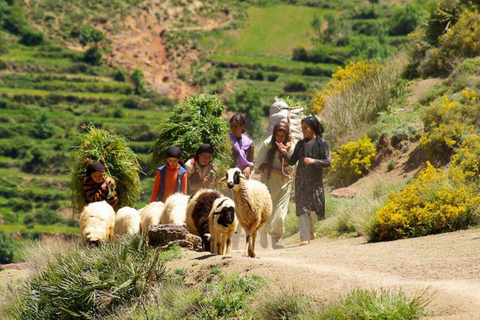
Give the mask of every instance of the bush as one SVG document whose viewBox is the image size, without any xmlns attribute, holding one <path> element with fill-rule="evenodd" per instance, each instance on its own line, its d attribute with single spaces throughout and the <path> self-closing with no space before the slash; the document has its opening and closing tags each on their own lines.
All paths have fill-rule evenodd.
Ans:
<svg viewBox="0 0 480 320">
<path fill-rule="evenodd" d="M 133 72 L 130 77 L 134 84 L 134 91 L 136 95 L 140 95 L 144 93 L 145 92 L 145 88 L 144 75 L 143 71 L 137 68 L 133 71 Z"/>
<path fill-rule="evenodd" d="M 28 29 L 22 33 L 22 36 L 19 42 L 24 45 L 29 46 L 36 46 L 42 44 L 44 41 L 44 34 L 40 31 L 32 29 Z"/>
<path fill-rule="evenodd" d="M 304 92 L 308 90 L 308 83 L 302 79 L 298 78 L 289 78 L 286 83 L 283 89 L 284 89 L 285 92 Z"/>
<path fill-rule="evenodd" d="M 254 318 L 257 319 L 269 319 L 273 320 L 292 319 L 301 319 L 304 317 L 298 317 L 306 311 L 311 309 L 312 307 L 310 303 L 312 299 L 305 296 L 282 290 L 281 292 L 267 295 L 259 299 L 261 299 L 253 310 Z M 306 320 L 308 317 L 305 317 Z"/>
<path fill-rule="evenodd" d="M 466 138 L 458 149 L 456 153 L 452 158 L 452 164 L 459 168 L 463 170 L 466 175 L 473 179 L 480 175 L 480 135 L 473 135 Z"/>
<path fill-rule="evenodd" d="M 411 185 L 407 186 L 404 190 L 396 194 L 391 194 L 386 205 L 376 213 L 376 227 L 374 232 L 371 236 L 372 240 L 377 241 L 393 240 L 459 230 L 478 223 L 479 219 L 478 208 L 480 204 L 480 198 L 477 185 L 469 181 L 469 176 L 457 167 L 452 167 L 448 170 L 437 169 L 427 162 L 427 169 L 421 172 Z"/>
<path fill-rule="evenodd" d="M 420 25 L 424 18 L 421 10 L 409 4 L 408 3 L 405 7 L 397 11 L 392 20 L 392 24 L 389 29 L 389 35 L 406 35 L 414 31 L 416 27 Z"/>
<path fill-rule="evenodd" d="M 27 229 L 33 229 L 35 224 L 35 220 L 32 214 L 26 214 L 24 217 L 23 222 Z"/>
<path fill-rule="evenodd" d="M 5 232 L 0 232 L 0 264 L 7 264 L 13 262 L 14 252 L 14 243 L 13 238 L 9 233 Z"/>
<path fill-rule="evenodd" d="M 271 73 L 267 75 L 267 78 L 269 82 L 275 82 L 278 78 L 279 77 L 278 74 L 272 73 Z"/>
<path fill-rule="evenodd" d="M 250 136 L 254 138 L 261 137 L 263 136 L 263 132 L 261 122 L 263 111 L 261 100 L 261 92 L 256 88 L 250 87 L 249 87 L 237 92 L 232 102 L 233 106 L 231 108 L 240 113 L 244 114 L 246 117 L 246 129 Z"/>
<path fill-rule="evenodd" d="M 353 183 L 370 170 L 373 158 L 376 156 L 376 150 L 371 140 L 366 135 L 364 138 L 357 141 L 348 143 L 343 145 L 336 151 L 332 153 L 332 160 L 331 173 L 328 179 L 330 184 L 336 187 L 344 187 Z"/>
<path fill-rule="evenodd" d="M 42 113 L 36 122 L 36 124 L 34 125 L 32 133 L 33 137 L 40 139 L 47 139 L 53 136 L 54 132 L 54 128 L 53 123 L 52 123 L 50 118 L 46 112 L 42 112 Z"/>
<path fill-rule="evenodd" d="M 293 49 L 292 60 L 297 61 L 309 61 L 309 58 L 307 50 L 303 47 L 299 46 Z"/>
<path fill-rule="evenodd" d="M 84 57 L 84 61 L 94 66 L 99 66 L 103 64 L 102 58 L 103 54 L 103 51 L 97 47 L 93 47 L 89 48 L 85 53 Z"/>
<path fill-rule="evenodd" d="M 10 6 L 6 11 L 4 18 L 4 24 L 3 28 L 16 35 L 21 35 L 28 24 L 27 20 L 25 16 L 20 7 Z"/>
<path fill-rule="evenodd" d="M 114 73 L 113 77 L 115 81 L 121 82 L 125 82 L 127 78 L 127 74 L 125 70 L 120 68 L 117 68 Z"/>
<path fill-rule="evenodd" d="M 23 287 L 8 296 L 4 308 L 8 318 L 23 319 L 59 319 L 82 318 L 103 318 L 111 315 L 122 306 L 135 301 L 140 297 L 147 295 L 153 285 L 165 279 L 165 271 L 161 258 L 166 255 L 161 251 L 149 248 L 146 242 L 146 238 L 132 237 L 123 237 L 120 241 L 104 244 L 99 249 L 81 248 L 68 251 L 64 250 L 54 254 L 52 261 L 46 265 L 45 269 L 29 278 Z"/>
</svg>

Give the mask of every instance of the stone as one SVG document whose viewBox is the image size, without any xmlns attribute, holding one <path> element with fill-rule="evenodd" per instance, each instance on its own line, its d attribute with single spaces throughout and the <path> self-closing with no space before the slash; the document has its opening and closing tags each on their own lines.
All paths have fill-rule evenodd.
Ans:
<svg viewBox="0 0 480 320">
<path fill-rule="evenodd" d="M 148 230 L 148 242 L 150 246 L 155 248 L 159 247 L 164 250 L 168 249 L 170 247 L 175 244 L 187 249 L 199 252 L 203 251 L 202 243 L 202 239 L 198 236 L 190 233 L 182 226 L 173 224 L 167 224 L 163 225 L 151 225 Z"/>
<path fill-rule="evenodd" d="M 332 197 L 343 198 L 353 198 L 358 192 L 358 190 L 354 188 L 348 187 L 344 188 L 341 188 L 333 190 L 330 194 Z"/>
</svg>

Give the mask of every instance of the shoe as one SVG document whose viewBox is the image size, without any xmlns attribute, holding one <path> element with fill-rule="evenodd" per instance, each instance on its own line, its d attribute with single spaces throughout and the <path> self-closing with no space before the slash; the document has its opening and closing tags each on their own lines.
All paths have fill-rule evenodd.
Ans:
<svg viewBox="0 0 480 320">
<path fill-rule="evenodd" d="M 315 232 L 311 232 L 310 235 L 310 240 L 315 240 L 316 238 L 316 233 Z"/>
<path fill-rule="evenodd" d="M 301 241 L 300 244 L 300 246 L 302 246 L 310 244 L 310 241 Z"/>
<path fill-rule="evenodd" d="M 267 233 L 263 230 L 261 230 L 260 233 L 260 244 L 262 247 L 263 248 L 267 248 L 268 246 L 268 242 Z"/>
<path fill-rule="evenodd" d="M 280 237 L 273 237 L 271 238 L 272 244 L 272 249 L 284 249 L 285 247 L 281 244 L 279 244 Z"/>
</svg>

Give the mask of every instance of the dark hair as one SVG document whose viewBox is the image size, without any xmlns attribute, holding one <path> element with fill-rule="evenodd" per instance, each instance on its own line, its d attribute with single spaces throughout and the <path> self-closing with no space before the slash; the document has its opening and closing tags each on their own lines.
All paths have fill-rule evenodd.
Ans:
<svg viewBox="0 0 480 320">
<path fill-rule="evenodd" d="M 273 130 L 272 137 L 270 142 L 271 148 L 268 150 L 267 155 L 268 178 L 270 178 L 272 169 L 273 167 L 273 162 L 276 150 L 278 150 L 278 147 L 275 142 L 276 142 L 275 138 L 278 131 L 283 130 L 286 134 L 286 138 L 285 143 L 287 143 L 291 141 L 290 129 L 290 124 L 284 121 L 279 121 L 275 123 Z M 280 153 L 279 154 L 280 160 L 282 160 L 282 157 Z"/>
<path fill-rule="evenodd" d="M 235 121 L 236 122 L 240 125 L 245 127 L 246 125 L 246 121 L 244 117 L 240 114 L 235 114 L 230 120 L 230 124 Z M 243 128 L 242 133 L 244 133 L 247 131 L 244 129 Z"/>
<path fill-rule="evenodd" d="M 167 149 L 166 154 L 166 158 L 175 158 L 179 159 L 179 164 L 183 167 L 185 167 L 185 165 L 181 156 L 182 156 L 182 153 L 180 148 L 175 146 L 176 147 L 171 147 Z"/>
<path fill-rule="evenodd" d="M 86 169 L 86 176 L 90 176 L 92 173 L 97 172 L 103 172 L 105 171 L 104 166 L 102 163 L 98 162 L 93 162 L 89 164 Z"/>
</svg>

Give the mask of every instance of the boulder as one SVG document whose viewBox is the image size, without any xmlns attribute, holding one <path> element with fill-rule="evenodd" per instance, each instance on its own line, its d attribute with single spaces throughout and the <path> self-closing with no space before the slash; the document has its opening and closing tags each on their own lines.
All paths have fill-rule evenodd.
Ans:
<svg viewBox="0 0 480 320">
<path fill-rule="evenodd" d="M 353 198 L 357 194 L 358 190 L 354 188 L 348 187 L 344 188 L 341 188 L 333 190 L 330 194 L 332 197 L 343 198 Z"/>
<path fill-rule="evenodd" d="M 164 250 L 175 244 L 193 251 L 202 252 L 203 250 L 202 244 L 202 240 L 199 236 L 189 233 L 183 226 L 172 224 L 165 224 L 163 225 L 151 225 L 148 230 L 148 242 L 151 247 L 159 247 Z"/>
</svg>

